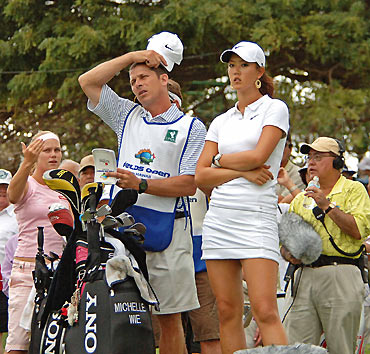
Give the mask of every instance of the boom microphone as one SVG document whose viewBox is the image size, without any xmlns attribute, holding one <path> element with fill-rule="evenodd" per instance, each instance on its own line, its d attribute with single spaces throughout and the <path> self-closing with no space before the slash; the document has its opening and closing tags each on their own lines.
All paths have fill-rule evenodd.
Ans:
<svg viewBox="0 0 370 354">
<path fill-rule="evenodd" d="M 282 215 L 278 230 L 279 230 L 279 238 L 281 243 L 295 258 L 300 260 L 305 264 L 310 264 L 318 259 L 322 251 L 322 240 L 311 224 L 302 219 L 302 217 L 293 212 L 289 212 Z"/>
</svg>

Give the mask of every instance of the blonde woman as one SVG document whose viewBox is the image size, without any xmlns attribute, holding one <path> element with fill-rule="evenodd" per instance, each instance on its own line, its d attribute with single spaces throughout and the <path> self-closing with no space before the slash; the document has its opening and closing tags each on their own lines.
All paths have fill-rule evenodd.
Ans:
<svg viewBox="0 0 370 354">
<path fill-rule="evenodd" d="M 47 255 L 51 251 L 61 256 L 63 245 L 63 239 L 54 230 L 48 218 L 48 207 L 54 203 L 61 203 L 68 207 L 68 202 L 63 196 L 53 191 L 46 186 L 42 177 L 45 171 L 58 168 L 61 161 L 62 153 L 59 139 L 57 135 L 48 131 L 42 131 L 35 135 L 28 146 L 22 143 L 22 151 L 24 159 L 9 185 L 8 190 L 8 196 L 11 203 L 15 204 L 15 212 L 19 228 L 18 245 L 16 250 L 10 279 L 9 296 L 9 317 L 8 334 L 6 346 L 6 352 L 13 354 L 20 354 L 27 353 L 29 345 L 29 336 L 25 330 L 18 325 L 25 305 L 33 284 L 32 271 L 35 267 L 35 258 L 37 251 L 37 226 L 44 226 L 44 250 Z"/>
</svg>

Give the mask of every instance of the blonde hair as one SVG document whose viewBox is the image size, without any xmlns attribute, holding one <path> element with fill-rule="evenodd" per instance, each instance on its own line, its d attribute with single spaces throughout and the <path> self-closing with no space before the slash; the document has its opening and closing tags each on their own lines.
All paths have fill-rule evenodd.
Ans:
<svg viewBox="0 0 370 354">
<path fill-rule="evenodd" d="M 34 141 L 41 136 L 46 134 L 51 133 L 56 135 L 58 135 L 50 131 L 40 131 L 37 133 L 32 137 L 30 142 L 33 142 Z M 31 169 L 30 174 L 31 175 L 35 172 L 36 168 L 37 162 L 35 163 L 34 164 Z"/>
</svg>

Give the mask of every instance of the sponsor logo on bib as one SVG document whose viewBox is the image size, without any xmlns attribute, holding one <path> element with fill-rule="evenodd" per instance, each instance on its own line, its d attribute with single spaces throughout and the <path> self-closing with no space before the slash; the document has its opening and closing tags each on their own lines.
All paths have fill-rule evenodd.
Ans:
<svg viewBox="0 0 370 354">
<path fill-rule="evenodd" d="M 176 138 L 178 133 L 178 130 L 170 130 L 170 128 L 167 132 L 166 137 L 165 135 L 164 141 L 167 141 L 175 143 L 176 142 Z"/>
<path fill-rule="evenodd" d="M 150 149 L 141 149 L 135 154 L 135 158 L 136 158 L 140 159 L 140 163 L 143 164 L 148 165 L 152 162 L 153 162 L 155 157 L 154 153 L 152 153 Z"/>
</svg>

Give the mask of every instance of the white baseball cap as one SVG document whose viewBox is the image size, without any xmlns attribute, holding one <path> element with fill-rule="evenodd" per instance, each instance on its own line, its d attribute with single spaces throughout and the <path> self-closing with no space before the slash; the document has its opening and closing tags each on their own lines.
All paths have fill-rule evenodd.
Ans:
<svg viewBox="0 0 370 354">
<path fill-rule="evenodd" d="M 365 158 L 364 156 L 360 162 L 359 161 L 358 168 L 360 170 L 370 170 L 370 157 L 365 156 Z"/>
<path fill-rule="evenodd" d="M 0 169 L 0 184 L 7 184 L 9 185 L 12 178 L 12 174 L 8 170 L 2 169 Z"/>
<path fill-rule="evenodd" d="M 183 45 L 180 39 L 176 34 L 169 32 L 161 32 L 154 35 L 148 39 L 147 50 L 153 50 L 160 54 L 166 59 L 167 65 L 163 65 L 169 73 L 173 68 L 175 63 L 179 65 L 183 58 Z"/>
<path fill-rule="evenodd" d="M 242 41 L 234 45 L 232 49 L 225 50 L 220 57 L 221 62 L 228 63 L 232 54 L 235 53 L 246 62 L 255 63 L 262 67 L 265 67 L 265 56 L 263 51 L 261 47 L 257 44 L 253 42 Z"/>
</svg>

